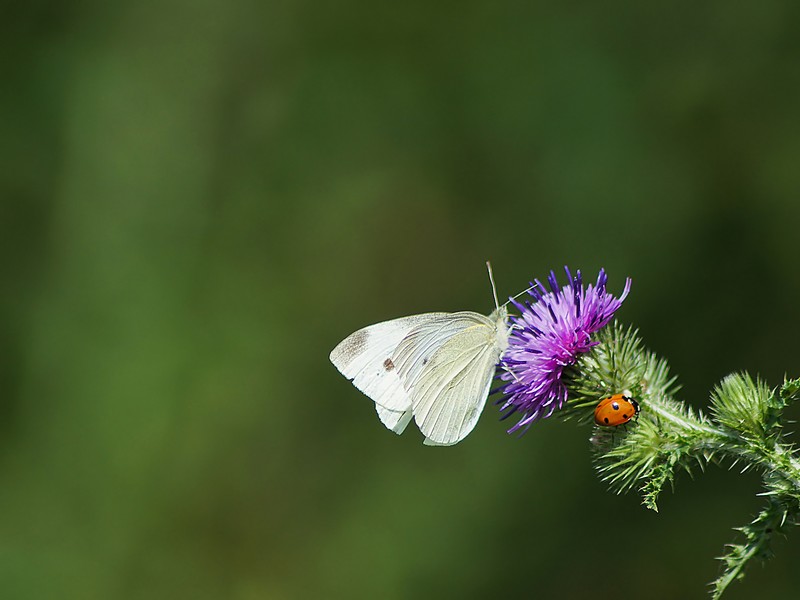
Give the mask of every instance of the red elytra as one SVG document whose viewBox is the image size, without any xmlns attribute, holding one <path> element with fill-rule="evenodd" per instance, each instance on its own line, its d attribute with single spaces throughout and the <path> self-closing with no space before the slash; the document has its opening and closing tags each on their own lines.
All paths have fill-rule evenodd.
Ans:
<svg viewBox="0 0 800 600">
<path fill-rule="evenodd" d="M 639 411 L 639 405 L 633 398 L 627 395 L 620 393 L 601 400 L 595 409 L 595 423 L 601 426 L 618 426 L 629 422 Z"/>
</svg>

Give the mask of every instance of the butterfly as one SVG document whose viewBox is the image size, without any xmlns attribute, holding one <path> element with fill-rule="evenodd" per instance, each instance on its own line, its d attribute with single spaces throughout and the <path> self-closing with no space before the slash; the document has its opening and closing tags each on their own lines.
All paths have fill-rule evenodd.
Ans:
<svg viewBox="0 0 800 600">
<path fill-rule="evenodd" d="M 375 402 L 375 408 L 382 423 L 397 434 L 402 433 L 412 418 L 424 436 L 426 445 L 447 446 L 460 442 L 473 430 L 488 398 L 496 367 L 508 345 L 509 328 L 507 307 L 498 305 L 491 267 L 487 262 L 496 308 L 489 316 L 472 311 L 427 313 L 399 318 L 371 325 L 354 332 L 337 345 L 329 356 L 334 366 L 360 390 Z"/>
</svg>

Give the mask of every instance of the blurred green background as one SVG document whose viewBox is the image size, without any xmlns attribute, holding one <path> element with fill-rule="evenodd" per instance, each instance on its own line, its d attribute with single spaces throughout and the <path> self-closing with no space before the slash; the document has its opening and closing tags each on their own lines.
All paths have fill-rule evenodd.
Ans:
<svg viewBox="0 0 800 600">
<path fill-rule="evenodd" d="M 501 295 L 510 295 L 567 263 L 592 278 L 605 266 L 615 293 L 631 275 L 633 290 L 618 317 L 639 327 L 649 347 L 669 358 L 691 404 L 704 407 L 709 389 L 728 372 L 746 368 L 777 385 L 785 374 L 800 376 L 798 237 L 800 218 L 800 6 L 797 2 L 522 2 L 213 1 L 109 2 L 35 0 L 2 6 L 0 78 L 0 238 L 4 289 L 0 310 L 0 593 L 5 598 L 157 599 L 430 598 L 703 598 L 719 567 L 713 559 L 760 507 L 758 477 L 713 469 L 695 480 L 682 476 L 654 514 L 641 507 L 635 494 L 616 497 L 593 474 L 588 441 L 591 430 L 553 419 L 536 425 L 521 440 L 507 435 L 491 405 L 473 434 L 454 449 L 425 448 L 416 430 L 397 438 L 380 425 L 371 404 L 328 363 L 328 352 L 344 336 L 365 324 L 422 311 L 493 308 L 483 261 L 492 259 Z M 800 590 L 800 532 L 793 534 L 764 569 L 755 564 L 728 598 L 795 598 Z"/>
</svg>

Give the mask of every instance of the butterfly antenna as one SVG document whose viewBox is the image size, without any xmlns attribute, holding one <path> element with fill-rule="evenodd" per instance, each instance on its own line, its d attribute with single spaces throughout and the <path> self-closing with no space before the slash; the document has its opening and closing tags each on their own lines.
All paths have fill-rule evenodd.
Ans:
<svg viewBox="0 0 800 600">
<path fill-rule="evenodd" d="M 513 300 L 523 295 L 536 287 L 536 284 L 534 284 L 525 289 L 511 298 L 502 305 L 504 306 L 508 304 Z"/>
<path fill-rule="evenodd" d="M 500 307 L 496 290 L 495 282 L 493 277 L 493 273 L 491 265 L 489 261 L 487 261 L 486 264 L 491 285 L 496 309 Z"/>
</svg>

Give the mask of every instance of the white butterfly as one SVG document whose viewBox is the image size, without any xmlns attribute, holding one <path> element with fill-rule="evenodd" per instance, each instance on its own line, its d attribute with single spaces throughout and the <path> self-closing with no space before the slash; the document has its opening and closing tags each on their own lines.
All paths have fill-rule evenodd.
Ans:
<svg viewBox="0 0 800 600">
<path fill-rule="evenodd" d="M 412 418 L 425 437 L 425 444 L 448 446 L 463 440 L 474 428 L 486 402 L 497 364 L 508 345 L 507 308 L 498 306 L 488 317 L 472 311 L 428 313 L 400 318 L 372 325 L 357 331 L 340 342 L 330 354 L 330 361 L 360 390 L 373 400 L 379 417 L 386 427 L 400 435 Z"/>
</svg>

